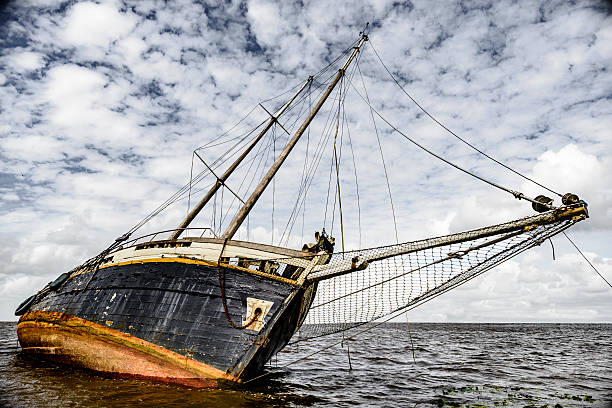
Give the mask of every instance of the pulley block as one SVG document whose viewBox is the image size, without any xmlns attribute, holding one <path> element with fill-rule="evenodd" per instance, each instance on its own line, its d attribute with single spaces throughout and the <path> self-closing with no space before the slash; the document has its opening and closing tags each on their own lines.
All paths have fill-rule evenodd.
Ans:
<svg viewBox="0 0 612 408">
<path fill-rule="evenodd" d="M 549 210 L 554 200 L 550 198 L 543 195 L 538 195 L 534 200 L 538 202 L 532 202 L 532 207 L 535 211 L 540 212 L 545 212 Z"/>
</svg>

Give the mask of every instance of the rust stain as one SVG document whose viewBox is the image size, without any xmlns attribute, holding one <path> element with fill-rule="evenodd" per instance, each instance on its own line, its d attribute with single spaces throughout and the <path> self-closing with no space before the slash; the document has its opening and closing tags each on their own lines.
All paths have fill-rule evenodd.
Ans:
<svg viewBox="0 0 612 408">
<path fill-rule="evenodd" d="M 25 352 L 38 354 L 59 361 L 119 377 L 134 377 L 178 384 L 193 387 L 217 387 L 220 381 L 229 381 L 240 382 L 240 379 L 213 367 L 125 333 L 73 316 L 57 312 L 31 311 L 21 317 L 17 329 L 19 340 Z"/>
</svg>

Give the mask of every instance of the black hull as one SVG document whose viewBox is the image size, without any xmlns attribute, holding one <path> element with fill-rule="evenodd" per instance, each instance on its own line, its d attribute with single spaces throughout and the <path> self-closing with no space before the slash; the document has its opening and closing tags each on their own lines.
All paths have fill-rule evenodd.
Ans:
<svg viewBox="0 0 612 408">
<path fill-rule="evenodd" d="M 20 321 L 20 326 L 29 320 L 40 319 L 40 312 L 73 317 L 131 336 L 229 374 L 229 378 L 240 381 L 257 375 L 272 356 L 286 345 L 303 320 L 316 290 L 314 285 L 307 289 L 301 288 L 293 281 L 279 277 L 267 276 L 241 268 L 229 266 L 221 267 L 223 286 L 219 281 L 219 270 L 215 264 L 183 259 L 156 259 L 113 265 L 74 276 L 68 280 L 56 291 L 51 291 L 33 305 Z M 225 314 L 221 294 L 223 289 L 229 317 L 238 327 L 247 321 L 247 299 L 252 298 L 272 303 L 263 318 L 259 330 L 233 328 Z M 25 351 L 53 347 L 47 339 L 44 344 L 31 334 L 27 335 L 19 336 Z"/>
</svg>

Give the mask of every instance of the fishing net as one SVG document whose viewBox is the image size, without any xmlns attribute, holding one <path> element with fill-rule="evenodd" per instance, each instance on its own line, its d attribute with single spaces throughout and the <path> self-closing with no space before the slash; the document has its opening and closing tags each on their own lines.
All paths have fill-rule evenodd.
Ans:
<svg viewBox="0 0 612 408">
<path fill-rule="evenodd" d="M 347 330 L 415 306 L 455 287 L 557 234 L 586 217 L 584 205 L 564 208 L 506 223 L 451 235 L 387 246 L 333 254 L 325 264 L 315 266 L 307 276 L 306 280 L 318 284 L 317 291 L 305 321 L 293 341 L 299 341 Z M 287 263 L 297 264 L 295 259 Z"/>
</svg>

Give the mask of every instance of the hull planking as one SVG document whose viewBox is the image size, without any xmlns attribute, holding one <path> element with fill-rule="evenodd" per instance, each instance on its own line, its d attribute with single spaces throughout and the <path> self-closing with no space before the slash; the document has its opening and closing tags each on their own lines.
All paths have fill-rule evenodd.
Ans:
<svg viewBox="0 0 612 408">
<path fill-rule="evenodd" d="M 18 337 L 24 352 L 117 377 L 135 377 L 196 387 L 217 387 L 224 381 L 239 382 L 258 374 L 270 358 L 287 344 L 304 319 L 316 290 L 316 283 L 303 288 L 294 280 L 271 274 L 228 265 L 218 267 L 214 262 L 163 256 L 108 264 L 93 270 L 75 272 L 57 291 L 50 291 L 41 299 L 36 301 L 20 319 L 18 326 Z M 249 325 L 243 329 L 232 327 L 223 307 L 222 290 L 230 319 L 236 326 Z"/>
</svg>

